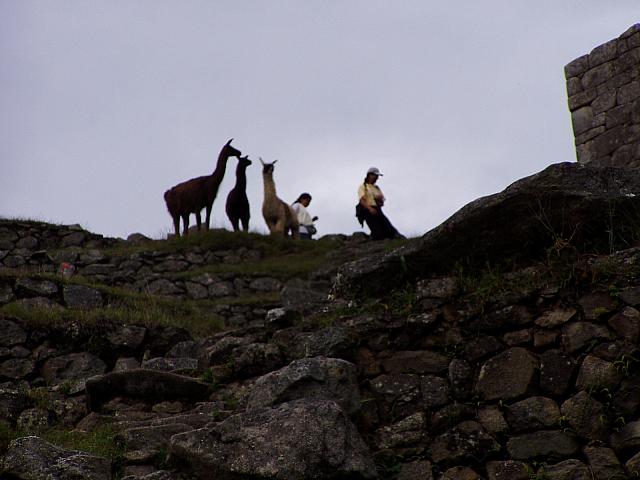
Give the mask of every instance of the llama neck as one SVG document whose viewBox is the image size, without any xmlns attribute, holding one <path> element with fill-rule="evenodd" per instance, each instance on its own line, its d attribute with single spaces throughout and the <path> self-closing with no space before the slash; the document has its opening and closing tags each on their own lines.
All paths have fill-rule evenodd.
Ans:
<svg viewBox="0 0 640 480">
<path fill-rule="evenodd" d="M 263 174 L 264 186 L 264 199 L 276 198 L 276 191 L 275 184 L 273 178 L 271 174 Z"/>
<path fill-rule="evenodd" d="M 239 164 L 236 170 L 236 181 L 235 188 L 238 189 L 242 190 L 246 190 L 246 167 Z"/>
<path fill-rule="evenodd" d="M 215 170 L 210 177 L 212 182 L 215 183 L 220 184 L 224 176 L 226 169 L 226 167 L 229 156 L 221 153 L 218 158 Z"/>
</svg>

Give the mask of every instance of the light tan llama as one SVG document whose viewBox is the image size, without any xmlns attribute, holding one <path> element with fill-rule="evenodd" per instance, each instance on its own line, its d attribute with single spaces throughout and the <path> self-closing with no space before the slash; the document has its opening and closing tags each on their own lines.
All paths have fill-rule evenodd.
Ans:
<svg viewBox="0 0 640 480">
<path fill-rule="evenodd" d="M 286 202 L 277 197 L 275 185 L 273 178 L 274 165 L 277 161 L 270 163 L 266 163 L 260 158 L 263 168 L 264 197 L 262 209 L 262 214 L 271 234 L 287 237 L 290 231 L 292 237 L 296 239 L 299 238 L 299 226 L 296 214 Z"/>
</svg>

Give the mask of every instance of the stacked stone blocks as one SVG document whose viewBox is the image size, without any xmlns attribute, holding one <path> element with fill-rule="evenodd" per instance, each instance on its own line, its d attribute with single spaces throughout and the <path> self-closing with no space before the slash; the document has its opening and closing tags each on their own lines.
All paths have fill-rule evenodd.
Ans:
<svg viewBox="0 0 640 480">
<path fill-rule="evenodd" d="M 640 24 L 635 24 L 619 37 L 595 48 L 591 52 L 576 59 L 565 67 L 565 73 L 578 162 L 604 166 L 640 167 Z"/>
</svg>

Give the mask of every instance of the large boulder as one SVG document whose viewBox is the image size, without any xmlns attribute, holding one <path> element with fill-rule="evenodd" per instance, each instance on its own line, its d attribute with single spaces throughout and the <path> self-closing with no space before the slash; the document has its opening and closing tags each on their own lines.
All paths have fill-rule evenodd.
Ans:
<svg viewBox="0 0 640 480">
<path fill-rule="evenodd" d="M 533 259 L 542 258 L 550 247 L 560 247 L 567 242 L 582 251 L 607 252 L 630 238 L 629 234 L 640 219 L 640 170 L 602 167 L 573 163 L 553 164 L 537 174 L 518 180 L 499 193 L 480 198 L 466 205 L 443 223 L 420 238 L 390 252 L 381 252 L 347 263 L 340 268 L 336 280 L 336 287 L 345 297 L 362 291 L 373 296 L 385 290 L 399 278 L 419 278 L 427 271 L 431 275 L 449 272 L 456 263 L 481 267 L 487 264 L 524 264 Z"/>
<path fill-rule="evenodd" d="M 294 479 L 367 479 L 376 478 L 376 469 L 366 445 L 353 424 L 342 409 L 334 401 L 302 399 L 267 408 L 235 415 L 220 423 L 212 424 L 202 429 L 175 435 L 171 439 L 169 461 L 184 465 L 199 479 L 220 478 L 241 478 L 285 480 Z"/>
<path fill-rule="evenodd" d="M 247 408 L 251 410 L 269 406 L 301 398 L 318 398 L 336 401 L 349 415 L 357 412 L 360 407 L 360 400 L 356 366 L 346 361 L 339 359 L 320 357 L 297 360 L 279 370 L 262 376 L 257 380 L 250 393 Z"/>
<path fill-rule="evenodd" d="M 192 378 L 167 372 L 141 369 L 109 373 L 93 377 L 86 381 L 86 389 L 91 410 L 96 411 L 104 403 L 112 398 L 119 396 L 124 396 L 157 402 L 173 400 L 185 400 L 189 402 L 204 401 L 209 395 L 209 385 Z"/>
<path fill-rule="evenodd" d="M 83 452 L 67 450 L 53 445 L 38 437 L 31 436 L 15 439 L 10 445 L 2 463 L 3 477 L 19 480 L 36 480 L 45 479 L 68 480 L 86 479 L 99 480 L 112 480 L 111 463 L 109 459 Z"/>
</svg>

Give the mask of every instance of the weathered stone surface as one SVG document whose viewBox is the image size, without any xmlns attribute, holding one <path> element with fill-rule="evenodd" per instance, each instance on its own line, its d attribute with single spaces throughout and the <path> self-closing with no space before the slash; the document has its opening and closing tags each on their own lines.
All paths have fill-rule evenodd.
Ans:
<svg viewBox="0 0 640 480">
<path fill-rule="evenodd" d="M 114 372 L 90 378 L 86 383 L 86 389 L 90 407 L 94 412 L 104 403 L 114 397 L 123 395 L 128 397 L 146 399 L 157 401 L 184 399 L 189 402 L 203 401 L 209 394 L 209 386 L 195 379 L 175 374 L 151 370 L 138 369 L 119 372 Z"/>
<path fill-rule="evenodd" d="M 574 372 L 576 367 L 572 358 L 564 353 L 560 350 L 549 350 L 540 355 L 540 388 L 546 393 L 552 395 L 562 395 L 567 392 L 572 383 Z"/>
<path fill-rule="evenodd" d="M 392 373 L 423 374 L 432 373 L 441 373 L 448 370 L 449 360 L 446 356 L 430 351 L 401 351 L 396 353 L 391 357 L 382 361 L 382 365 L 385 371 Z"/>
<path fill-rule="evenodd" d="M 34 436 L 20 438 L 11 442 L 3 462 L 3 472 L 12 478 L 23 480 L 39 480 L 44 479 L 67 480 L 89 479 L 96 480 L 112 480 L 111 463 L 108 459 L 87 453 L 62 449 Z"/>
<path fill-rule="evenodd" d="M 397 477 L 396 480 L 433 480 L 432 466 L 430 462 L 425 460 L 422 460 L 409 463 L 403 464 Z"/>
<path fill-rule="evenodd" d="M 372 380 L 370 384 L 372 390 L 376 393 L 384 396 L 391 403 L 396 402 L 400 404 L 413 402 L 418 399 L 421 393 L 420 390 L 421 381 L 419 376 L 402 374 L 395 375 L 391 374 L 383 374 Z"/>
<path fill-rule="evenodd" d="M 140 368 L 144 369 L 155 370 L 167 372 L 173 372 L 189 370 L 198 370 L 198 360 L 191 358 L 172 358 L 158 357 L 143 361 Z"/>
<path fill-rule="evenodd" d="M 148 327 L 145 347 L 150 351 L 151 356 L 163 356 L 173 347 L 179 342 L 193 340 L 190 333 L 183 328 L 172 326 L 167 326 L 157 325 L 157 326 Z"/>
<path fill-rule="evenodd" d="M 625 379 L 621 382 L 620 387 L 614 394 L 613 405 L 616 411 L 625 416 L 630 417 L 636 413 L 640 407 L 640 375 L 636 373 Z"/>
<path fill-rule="evenodd" d="M 133 325 L 123 325 L 116 329 L 106 334 L 106 340 L 110 343 L 111 347 L 120 352 L 130 352 L 139 348 L 144 341 L 147 329 L 144 327 Z"/>
<path fill-rule="evenodd" d="M 265 374 L 274 370 L 280 367 L 284 364 L 282 352 L 278 346 L 270 343 L 251 343 L 251 344 L 239 346 L 232 351 L 233 372 L 236 377 L 241 378 L 252 377 Z"/>
<path fill-rule="evenodd" d="M 566 350 L 571 353 L 581 350 L 589 345 L 593 340 L 602 339 L 610 339 L 611 335 L 609 331 L 605 326 L 588 322 L 575 322 L 564 327 L 562 334 L 562 341 Z"/>
<path fill-rule="evenodd" d="M 262 292 L 275 292 L 279 291 L 282 287 L 282 283 L 278 280 L 273 278 L 266 277 L 262 278 L 258 278 L 250 282 L 249 287 L 254 290 Z"/>
<path fill-rule="evenodd" d="M 460 466 L 447 469 L 442 476 L 440 480 L 482 480 L 482 478 L 479 474 L 469 467 L 463 467 Z"/>
<path fill-rule="evenodd" d="M 446 379 L 433 375 L 426 375 L 421 377 L 421 385 L 422 399 L 425 406 L 430 409 L 442 406 L 449 402 L 449 387 Z"/>
<path fill-rule="evenodd" d="M 491 355 L 503 349 L 503 345 L 496 337 L 484 335 L 470 340 L 464 344 L 464 358 L 470 362 L 475 362 Z"/>
<path fill-rule="evenodd" d="M 554 308 L 556 309 L 549 310 L 545 312 L 539 317 L 535 320 L 535 324 L 541 327 L 546 328 L 553 328 L 563 324 L 570 320 L 574 317 L 577 312 L 575 308 Z"/>
<path fill-rule="evenodd" d="M 35 369 L 35 361 L 31 359 L 19 358 L 12 358 L 0 363 L 0 378 L 19 379 L 26 377 L 33 373 Z"/>
<path fill-rule="evenodd" d="M 538 369 L 538 360 L 524 348 L 514 347 L 492 358 L 483 364 L 479 374 L 477 388 L 479 393 L 484 400 L 492 400 L 501 399 L 505 400 L 517 398 L 527 393 L 535 380 L 535 375 Z"/>
<path fill-rule="evenodd" d="M 377 448 L 384 449 L 398 448 L 407 446 L 415 448 L 420 445 L 425 438 L 426 434 L 425 428 L 427 424 L 426 415 L 422 412 L 418 412 L 390 425 L 379 428 L 375 433 L 376 443 Z"/>
<path fill-rule="evenodd" d="M 638 219 L 629 211 L 638 211 L 639 197 L 629 197 L 626 193 L 640 191 L 640 173 L 635 169 L 620 169 L 572 163 L 563 163 L 550 166 L 541 172 L 516 182 L 500 193 L 481 198 L 467 205 L 443 223 L 420 238 L 394 251 L 375 254 L 343 265 L 339 271 L 341 281 L 338 290 L 347 297 L 365 289 L 369 295 L 374 295 L 399 278 L 419 278 L 421 272 L 446 273 L 458 260 L 479 266 L 504 262 L 511 264 L 542 258 L 554 241 L 550 231 L 563 238 L 572 238 L 572 244 L 582 251 L 609 251 L 608 223 L 612 202 L 617 205 L 612 221 L 614 225 L 635 223 Z"/>
<path fill-rule="evenodd" d="M 170 440 L 173 435 L 193 430 L 193 428 L 187 425 L 179 423 L 173 423 L 166 425 L 158 425 L 127 429 L 120 435 L 126 446 L 125 459 L 130 462 L 141 463 L 153 463 L 154 458 L 163 451 L 167 451 Z"/>
<path fill-rule="evenodd" d="M 612 434 L 610 438 L 610 443 L 613 449 L 617 452 L 626 452 L 636 450 L 640 448 L 640 421 L 635 421 L 627 424 L 618 431 Z"/>
<path fill-rule="evenodd" d="M 608 320 L 608 324 L 616 333 L 619 338 L 626 340 L 632 343 L 636 343 L 640 337 L 640 312 L 636 309 L 632 307 L 625 307 L 622 311 Z"/>
<path fill-rule="evenodd" d="M 488 480 L 529 480 L 530 478 L 524 463 L 522 462 L 510 460 L 504 461 L 496 461 L 488 462 L 486 466 L 488 478 Z"/>
<path fill-rule="evenodd" d="M 172 282 L 166 279 L 159 279 L 150 283 L 147 288 L 149 293 L 153 295 L 176 295 L 182 293 L 182 290 L 179 288 Z"/>
<path fill-rule="evenodd" d="M 499 451 L 500 445 L 489 435 L 484 430 L 481 425 L 476 422 L 470 421 L 465 421 L 452 428 L 443 434 L 434 439 L 429 449 L 430 455 L 433 461 L 437 463 L 444 462 L 452 463 L 471 458 L 483 458 L 488 455 Z"/>
<path fill-rule="evenodd" d="M 587 355 L 584 359 L 580 368 L 576 382 L 576 387 L 580 389 L 599 388 L 612 388 L 618 385 L 622 377 L 621 374 L 613 363 L 601 359 L 593 355 Z"/>
<path fill-rule="evenodd" d="M 585 320 L 596 320 L 604 314 L 612 312 L 616 306 L 616 302 L 611 296 L 609 292 L 601 291 L 595 291 L 587 294 L 581 297 L 578 302 L 582 308 Z"/>
<path fill-rule="evenodd" d="M 167 352 L 165 356 L 169 358 L 199 358 L 199 347 L 196 341 L 188 340 L 186 341 L 181 341 L 176 344 Z"/>
<path fill-rule="evenodd" d="M 356 344 L 356 339 L 352 333 L 346 328 L 337 326 L 327 328 L 313 332 L 298 332 L 287 329 L 276 333 L 273 337 L 273 342 L 281 347 L 282 351 L 286 353 L 291 360 L 307 357 L 321 356 L 350 359 Z"/>
<path fill-rule="evenodd" d="M 533 430 L 538 430 L 557 426 L 560 418 L 560 410 L 555 401 L 549 398 L 541 397 L 531 397 L 511 405 L 506 409 L 506 418 L 512 430 L 516 431 Z"/>
<path fill-rule="evenodd" d="M 230 361 L 233 350 L 238 347 L 251 343 L 251 339 L 246 337 L 226 336 L 217 341 L 212 345 L 201 349 L 199 361 L 200 368 L 206 368 L 214 365 L 226 363 Z"/>
<path fill-rule="evenodd" d="M 100 375 L 106 371 L 106 365 L 101 359 L 94 355 L 87 352 L 81 352 L 52 358 L 46 361 L 42 368 L 42 375 L 48 385 L 57 385 L 69 381 L 78 381 L 82 382 L 95 375 Z"/>
<path fill-rule="evenodd" d="M 6 388 L 0 388 L 0 420 L 14 422 L 18 415 L 29 406 L 30 400 L 25 392 Z"/>
<path fill-rule="evenodd" d="M 4 318 L 0 318 L 0 346 L 8 347 L 24 343 L 26 341 L 27 335 L 23 328 L 15 322 Z"/>
<path fill-rule="evenodd" d="M 46 280 L 35 279 L 24 277 L 16 279 L 15 289 L 30 296 L 50 296 L 56 294 L 58 291 L 58 286 L 53 282 Z"/>
<path fill-rule="evenodd" d="M 477 415 L 477 419 L 488 433 L 492 435 L 502 434 L 508 431 L 509 427 L 500 409 L 496 406 L 487 406 L 478 410 Z"/>
<path fill-rule="evenodd" d="M 130 357 L 122 357 L 117 359 L 113 371 L 118 372 L 127 370 L 140 369 L 140 362 L 136 358 Z"/>
<path fill-rule="evenodd" d="M 604 447 L 591 446 L 587 446 L 582 450 L 588 461 L 592 474 L 593 480 L 605 480 L 619 478 L 625 478 L 625 472 L 617 457 L 612 449 Z"/>
<path fill-rule="evenodd" d="M 577 435 L 593 440 L 599 440 L 606 439 L 608 435 L 608 426 L 605 420 L 604 407 L 600 402 L 593 398 L 586 391 L 582 391 L 564 402 L 561 406 L 561 411 L 568 425 L 575 431 Z"/>
<path fill-rule="evenodd" d="M 507 443 L 507 450 L 512 458 L 516 460 L 527 460 L 537 458 L 557 459 L 569 457 L 577 452 L 579 448 L 578 444 L 572 436 L 566 433 L 558 431 L 540 431 L 511 437 Z"/>
<path fill-rule="evenodd" d="M 329 288 L 325 285 L 317 282 L 313 282 L 300 279 L 292 279 L 285 284 L 280 293 L 283 307 L 287 310 L 299 312 L 310 312 L 317 308 L 327 300 L 328 292 Z"/>
<path fill-rule="evenodd" d="M 442 277 L 442 278 L 423 280 L 419 281 L 416 286 L 416 295 L 419 300 L 425 298 L 442 299 L 446 299 L 455 295 L 459 289 L 458 280 L 454 277 Z"/>
<path fill-rule="evenodd" d="M 17 419 L 16 424 L 18 430 L 32 434 L 39 432 L 41 432 L 49 427 L 49 411 L 39 408 L 30 408 L 22 411 Z"/>
<path fill-rule="evenodd" d="M 100 308 L 103 304 L 102 294 L 98 290 L 88 287 L 80 285 L 65 285 L 63 289 L 63 295 L 66 305 L 70 308 Z"/>
<path fill-rule="evenodd" d="M 301 398 L 314 398 L 334 401 L 344 409 L 347 414 L 353 414 L 360 409 L 360 399 L 357 375 L 357 368 L 349 362 L 339 359 L 319 357 L 298 360 L 279 370 L 260 377 L 252 387 L 247 406 L 247 410 L 254 410 Z"/>
<path fill-rule="evenodd" d="M 545 478 L 552 480 L 593 480 L 588 467 L 583 463 L 578 460 L 570 459 L 553 465 L 546 466 L 540 469 L 544 472 Z"/>
<path fill-rule="evenodd" d="M 631 457 L 625 464 L 625 467 L 628 473 L 633 476 L 640 476 L 640 452 Z"/>
<path fill-rule="evenodd" d="M 176 460 L 185 465 L 199 479 L 234 477 L 241 478 L 270 478 L 280 480 L 303 478 L 312 480 L 348 478 L 357 479 L 376 479 L 376 470 L 367 448 L 354 426 L 342 410 L 334 402 L 318 400 L 298 400 L 276 406 L 233 416 L 224 421 L 199 430 L 172 436 L 170 450 L 170 460 Z"/>
<path fill-rule="evenodd" d="M 449 363 L 448 378 L 450 386 L 450 392 L 453 397 L 458 400 L 464 400 L 471 394 L 473 370 L 467 361 L 463 359 L 454 359 Z"/>
</svg>

